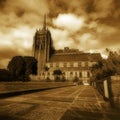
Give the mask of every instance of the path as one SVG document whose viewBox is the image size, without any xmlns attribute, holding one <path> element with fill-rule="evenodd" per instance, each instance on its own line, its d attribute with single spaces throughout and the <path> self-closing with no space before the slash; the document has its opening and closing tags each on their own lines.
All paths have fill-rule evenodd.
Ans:
<svg viewBox="0 0 120 120">
<path fill-rule="evenodd" d="M 5 99 L 0 99 L 0 120 L 120 120 L 120 114 L 118 110 L 114 110 L 110 108 L 109 104 L 103 101 L 102 97 L 99 94 L 93 87 L 89 86 L 70 86 L 72 87 L 67 87 L 54 89 L 38 92 L 14 97 L 10 97 Z"/>
</svg>

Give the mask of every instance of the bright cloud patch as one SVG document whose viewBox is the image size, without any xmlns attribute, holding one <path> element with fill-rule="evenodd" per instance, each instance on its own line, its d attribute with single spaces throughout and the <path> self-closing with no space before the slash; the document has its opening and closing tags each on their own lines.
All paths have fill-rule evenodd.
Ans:
<svg viewBox="0 0 120 120">
<path fill-rule="evenodd" d="M 69 32 L 65 30 L 56 29 L 50 28 L 51 32 L 51 33 L 55 33 L 53 34 L 52 35 L 52 36 L 54 43 L 55 48 L 57 49 L 61 49 L 67 46 L 72 46 L 74 42 L 74 40 L 73 39 L 69 37 Z"/>
<path fill-rule="evenodd" d="M 81 29 L 84 25 L 84 18 L 82 17 L 78 17 L 73 14 L 59 14 L 57 18 L 55 19 L 53 19 L 53 24 L 58 27 L 69 30 L 70 31 L 75 32 Z"/>
</svg>

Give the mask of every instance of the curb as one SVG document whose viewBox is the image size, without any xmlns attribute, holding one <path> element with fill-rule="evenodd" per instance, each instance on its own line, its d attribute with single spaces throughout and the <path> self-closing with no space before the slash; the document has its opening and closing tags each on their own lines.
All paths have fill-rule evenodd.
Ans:
<svg viewBox="0 0 120 120">
<path fill-rule="evenodd" d="M 64 87 L 75 86 L 73 85 L 67 85 L 65 86 L 60 86 L 48 88 L 46 88 L 34 89 L 28 90 L 18 91 L 5 93 L 0 93 L 0 99 L 11 97 L 17 96 L 25 94 L 30 94 L 31 93 L 43 91 L 47 90 L 60 88 Z"/>
</svg>

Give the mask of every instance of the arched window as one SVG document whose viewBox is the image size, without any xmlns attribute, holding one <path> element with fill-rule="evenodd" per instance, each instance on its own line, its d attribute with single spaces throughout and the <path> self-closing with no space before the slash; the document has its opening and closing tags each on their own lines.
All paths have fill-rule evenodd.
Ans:
<svg viewBox="0 0 120 120">
<path fill-rule="evenodd" d="M 45 74 L 43 71 L 42 75 L 44 76 Z"/>
<path fill-rule="evenodd" d="M 90 77 L 90 72 L 88 71 L 87 73 L 87 77 Z"/>
<path fill-rule="evenodd" d="M 73 75 L 73 72 L 70 72 L 70 75 Z"/>
<path fill-rule="evenodd" d="M 75 76 L 77 76 L 77 72 L 75 72 Z"/>
<path fill-rule="evenodd" d="M 79 72 L 79 77 L 82 77 L 82 72 Z"/>
</svg>

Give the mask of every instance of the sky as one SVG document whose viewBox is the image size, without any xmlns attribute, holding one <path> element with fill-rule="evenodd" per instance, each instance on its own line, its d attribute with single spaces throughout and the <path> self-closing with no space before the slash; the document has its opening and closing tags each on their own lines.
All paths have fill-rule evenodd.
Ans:
<svg viewBox="0 0 120 120">
<path fill-rule="evenodd" d="M 47 26 L 51 33 L 55 48 L 58 49 L 62 49 L 65 47 L 76 48 L 81 51 L 90 52 L 100 52 L 104 57 L 106 56 L 105 49 L 109 48 L 112 50 L 118 50 L 120 47 L 120 0 L 0 0 L 0 68 L 5 68 L 12 57 L 20 55 L 24 56 L 31 55 L 32 51 L 33 37 L 37 29 L 42 28 L 44 15 L 45 13 L 47 17 Z"/>
</svg>

